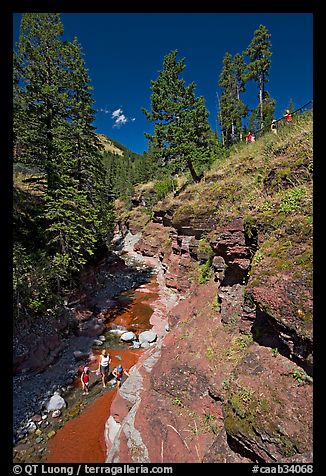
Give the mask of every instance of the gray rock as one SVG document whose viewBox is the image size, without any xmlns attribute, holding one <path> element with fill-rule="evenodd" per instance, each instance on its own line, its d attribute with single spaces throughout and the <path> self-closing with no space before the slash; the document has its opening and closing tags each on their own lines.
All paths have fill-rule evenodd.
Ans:
<svg viewBox="0 0 326 476">
<path fill-rule="evenodd" d="M 133 332 L 129 331 L 130 332 L 125 332 L 120 336 L 122 337 L 120 337 L 122 341 L 127 342 L 128 342 L 132 341 L 136 339 L 136 335 Z"/>
<path fill-rule="evenodd" d="M 74 351 L 73 354 L 76 360 L 79 361 L 77 360 L 82 360 L 86 358 L 88 358 L 89 353 L 88 352 L 84 352 L 80 351 L 76 350 L 78 351 Z"/>
<path fill-rule="evenodd" d="M 32 421 L 36 423 L 41 421 L 42 420 L 42 416 L 38 414 L 37 414 L 32 417 Z"/>
<path fill-rule="evenodd" d="M 150 344 L 146 341 L 145 341 L 141 343 L 141 348 L 145 348 L 145 349 L 150 347 Z"/>
<path fill-rule="evenodd" d="M 104 345 L 103 344 L 103 341 L 98 339 L 96 339 L 93 341 L 93 345 L 100 346 Z"/>
<path fill-rule="evenodd" d="M 30 433 L 34 432 L 37 428 L 37 425 L 32 421 L 28 423 L 26 427 L 26 430 Z"/>
<path fill-rule="evenodd" d="M 61 410 L 61 409 L 66 407 L 66 403 L 65 401 L 59 394 L 55 393 L 50 399 L 47 404 L 46 407 L 48 411 L 48 412 L 57 410 Z"/>
<path fill-rule="evenodd" d="M 150 331 L 145 331 L 139 334 L 139 341 L 142 346 L 142 343 L 146 342 L 150 343 L 155 341 L 157 339 L 157 335 L 154 331 L 148 330 Z"/>
</svg>

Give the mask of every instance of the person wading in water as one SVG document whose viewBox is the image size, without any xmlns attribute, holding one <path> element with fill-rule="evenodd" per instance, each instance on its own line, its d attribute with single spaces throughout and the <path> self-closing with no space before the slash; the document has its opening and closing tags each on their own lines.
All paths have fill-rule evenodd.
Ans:
<svg viewBox="0 0 326 476">
<path fill-rule="evenodd" d="M 101 374 L 103 387 L 104 389 L 106 386 L 106 382 L 109 372 L 109 365 L 111 361 L 110 355 L 106 352 L 105 348 L 100 356 L 98 371 Z"/>
</svg>

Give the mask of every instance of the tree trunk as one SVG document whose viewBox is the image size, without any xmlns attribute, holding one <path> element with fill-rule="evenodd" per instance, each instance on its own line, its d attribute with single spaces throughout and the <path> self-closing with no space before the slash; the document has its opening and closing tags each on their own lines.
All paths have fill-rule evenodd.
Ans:
<svg viewBox="0 0 326 476">
<path fill-rule="evenodd" d="M 263 122 L 263 106 L 264 88 L 264 78 L 261 78 L 259 84 L 259 93 L 260 109 L 260 113 L 261 125 Z"/>
<path fill-rule="evenodd" d="M 200 176 L 198 176 L 194 168 L 191 160 L 189 159 L 187 159 L 187 165 L 190 171 L 193 181 L 197 183 L 200 181 Z"/>
<path fill-rule="evenodd" d="M 232 143 L 234 142 L 235 134 L 235 126 L 233 122 L 232 121 L 231 128 L 231 137 Z"/>
</svg>

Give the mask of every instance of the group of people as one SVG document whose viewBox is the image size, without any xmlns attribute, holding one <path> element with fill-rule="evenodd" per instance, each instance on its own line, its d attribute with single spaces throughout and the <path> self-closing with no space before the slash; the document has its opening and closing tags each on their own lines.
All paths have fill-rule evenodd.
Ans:
<svg viewBox="0 0 326 476">
<path fill-rule="evenodd" d="M 248 143 L 255 142 L 255 138 L 254 134 L 251 133 L 251 131 L 249 131 L 245 138 L 246 139 L 246 143 Z"/>
<path fill-rule="evenodd" d="M 287 124 L 291 124 L 293 119 L 292 114 L 288 108 L 283 116 L 285 118 L 284 119 Z M 255 141 L 255 136 L 249 131 L 245 138 L 246 138 L 246 143 L 250 143 Z M 272 132 L 276 134 L 277 134 L 277 123 L 276 119 L 273 119 L 270 127 Z"/>
<path fill-rule="evenodd" d="M 112 360 L 110 356 L 104 348 L 100 356 L 98 368 L 96 374 L 101 376 L 103 388 L 105 388 L 107 383 L 113 385 L 117 384 L 120 388 L 122 378 L 125 373 L 128 377 L 129 374 L 121 365 L 115 366 L 110 374 L 109 371 L 109 366 Z M 88 366 L 84 366 L 81 376 L 81 382 L 84 395 L 88 395 L 89 391 L 89 374 L 90 370 Z M 112 377 L 108 383 L 108 378 L 112 373 Z"/>
</svg>

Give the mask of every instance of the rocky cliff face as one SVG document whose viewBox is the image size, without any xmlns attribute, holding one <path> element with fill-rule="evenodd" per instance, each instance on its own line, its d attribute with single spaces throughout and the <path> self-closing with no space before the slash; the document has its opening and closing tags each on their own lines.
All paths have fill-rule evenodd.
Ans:
<svg viewBox="0 0 326 476">
<path fill-rule="evenodd" d="M 311 304 L 311 294 L 300 280 L 295 281 L 287 271 L 257 279 L 252 262 L 260 237 L 247 234 L 243 217 L 238 217 L 222 226 L 209 224 L 210 232 L 202 239 L 205 222 L 184 228 L 163 210 L 156 214 L 155 223 L 149 222 L 134 249 L 139 253 L 156 258 L 161 264 L 161 277 L 166 287 L 177 291 L 179 298 L 173 307 L 163 309 L 170 331 L 142 356 L 128 380 L 124 383 L 113 404 L 107 426 L 108 462 L 312 462 L 312 336 L 311 321 L 303 318 L 300 312 L 304 293 L 305 309 Z"/>
</svg>

